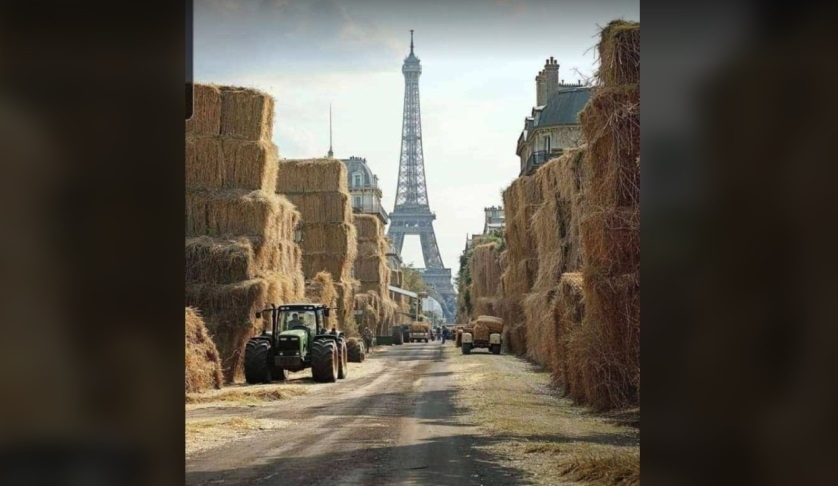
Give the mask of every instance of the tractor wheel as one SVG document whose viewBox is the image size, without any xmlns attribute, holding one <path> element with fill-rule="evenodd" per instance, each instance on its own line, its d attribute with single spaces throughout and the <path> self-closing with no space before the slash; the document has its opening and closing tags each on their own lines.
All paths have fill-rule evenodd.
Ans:
<svg viewBox="0 0 838 486">
<path fill-rule="evenodd" d="M 462 343 L 462 354 L 467 355 L 469 355 L 471 351 L 472 347 L 472 343 Z"/>
<path fill-rule="evenodd" d="M 348 355 L 347 344 L 345 339 L 339 340 L 338 352 L 339 356 L 338 372 L 337 379 L 345 379 L 348 374 Z"/>
<path fill-rule="evenodd" d="M 312 345 L 312 376 L 315 382 L 332 382 L 337 381 L 339 356 L 336 343 L 330 339 L 317 339 Z"/>
<path fill-rule="evenodd" d="M 495 344 L 491 345 L 491 350 L 492 354 L 499 355 L 501 351 L 501 345 L 499 344 Z"/>
<path fill-rule="evenodd" d="M 399 332 L 398 334 L 394 334 L 393 339 L 393 344 L 398 345 L 402 345 L 403 343 L 403 335 Z"/>
<path fill-rule="evenodd" d="M 245 352 L 244 362 L 246 383 L 250 384 L 263 383 L 269 383 L 272 381 L 271 364 L 269 361 L 271 357 L 271 346 L 270 342 L 264 339 L 252 339 L 247 342 Z"/>
<path fill-rule="evenodd" d="M 363 362 L 364 358 L 363 348 L 363 344 L 360 342 L 352 340 L 347 342 L 347 352 L 348 362 L 359 363 Z"/>
</svg>

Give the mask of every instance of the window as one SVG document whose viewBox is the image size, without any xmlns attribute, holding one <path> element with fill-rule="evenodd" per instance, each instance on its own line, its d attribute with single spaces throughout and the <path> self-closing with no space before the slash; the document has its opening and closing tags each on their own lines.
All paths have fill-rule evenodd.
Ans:
<svg viewBox="0 0 838 486">
<path fill-rule="evenodd" d="M 357 195 L 353 196 L 353 206 L 357 208 L 361 208 L 362 206 L 362 197 Z"/>
<path fill-rule="evenodd" d="M 550 152 L 551 150 L 551 138 L 550 136 L 546 136 L 545 138 L 544 136 L 544 149 L 546 152 Z"/>
<path fill-rule="evenodd" d="M 353 181 L 352 186 L 354 187 L 358 187 L 362 185 L 363 183 L 363 177 L 361 173 L 360 172 L 356 172 L 354 173 L 353 174 Z"/>
</svg>

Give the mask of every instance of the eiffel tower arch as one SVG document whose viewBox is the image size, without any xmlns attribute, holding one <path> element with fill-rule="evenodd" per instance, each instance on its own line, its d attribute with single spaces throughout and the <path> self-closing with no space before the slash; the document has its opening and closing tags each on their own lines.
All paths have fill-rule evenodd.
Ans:
<svg viewBox="0 0 838 486">
<path fill-rule="evenodd" d="M 411 29 L 410 55 L 405 59 L 402 70 L 405 81 L 405 89 L 401 147 L 398 182 L 394 209 L 390 216 L 388 235 L 392 240 L 395 251 L 401 255 L 405 235 L 419 235 L 425 268 L 420 269 L 425 281 L 431 288 L 429 293 L 441 303 L 447 322 L 452 322 L 456 314 L 456 296 L 451 277 L 451 269 L 444 267 L 440 254 L 433 226 L 436 215 L 431 211 L 428 199 L 423 156 L 419 89 L 419 80 L 422 70 L 419 58 L 414 55 L 413 33 Z"/>
</svg>

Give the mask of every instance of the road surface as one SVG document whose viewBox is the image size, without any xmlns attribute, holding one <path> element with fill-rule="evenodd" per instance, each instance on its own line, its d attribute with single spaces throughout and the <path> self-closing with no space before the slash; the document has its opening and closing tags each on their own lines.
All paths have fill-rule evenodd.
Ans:
<svg viewBox="0 0 838 486">
<path fill-rule="evenodd" d="M 522 471 L 504 466 L 479 447 L 488 440 L 475 427 L 457 419 L 464 411 L 456 406 L 457 375 L 452 367 L 451 350 L 446 353 L 440 341 L 387 347 L 384 352 L 370 355 L 364 364 L 350 363 L 350 377 L 333 384 L 306 384 L 311 393 L 291 400 L 279 400 L 262 407 L 227 409 L 205 408 L 187 411 L 187 421 L 224 415 L 276 421 L 288 424 L 276 429 L 260 431 L 241 439 L 187 457 L 186 485 L 430 485 L 467 485 L 524 484 Z M 291 382 L 308 382 L 308 372 L 293 374 Z M 449 340 L 444 348 L 453 347 Z"/>
</svg>

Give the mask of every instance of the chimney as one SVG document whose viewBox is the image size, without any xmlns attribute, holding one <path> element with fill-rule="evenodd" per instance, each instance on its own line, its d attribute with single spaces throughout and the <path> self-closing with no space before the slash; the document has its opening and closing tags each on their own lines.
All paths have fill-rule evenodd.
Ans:
<svg viewBox="0 0 838 486">
<path fill-rule="evenodd" d="M 537 99 L 536 106 L 542 106 L 547 103 L 551 95 L 559 89 L 559 81 L 558 77 L 559 65 L 557 61 L 552 56 L 545 60 L 545 65 L 543 69 L 536 78 L 537 88 Z"/>
</svg>

